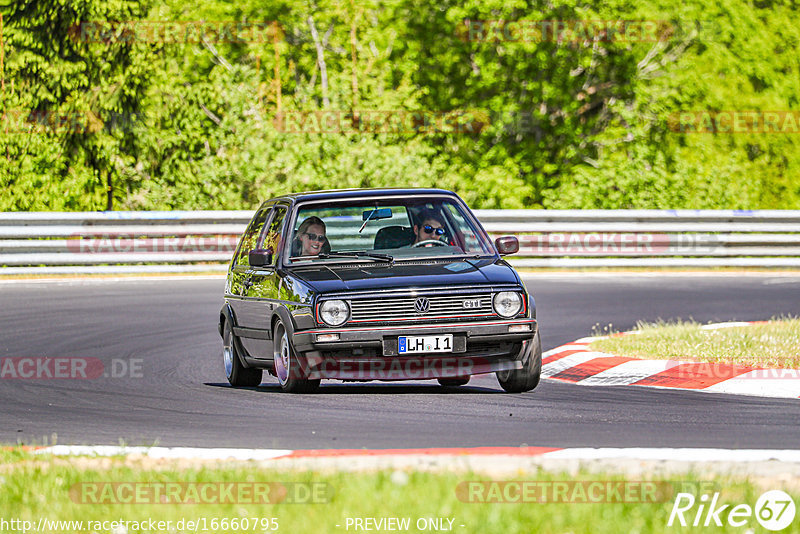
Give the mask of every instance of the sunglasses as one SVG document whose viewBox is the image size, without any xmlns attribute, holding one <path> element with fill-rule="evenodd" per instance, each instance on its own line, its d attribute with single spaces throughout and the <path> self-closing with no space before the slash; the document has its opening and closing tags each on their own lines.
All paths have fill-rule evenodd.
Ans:
<svg viewBox="0 0 800 534">
<path fill-rule="evenodd" d="M 436 235 L 441 236 L 445 234 L 445 230 L 442 228 L 435 228 L 435 229 L 430 225 L 424 225 L 423 228 L 424 232 L 430 234 L 435 232 Z"/>
<path fill-rule="evenodd" d="M 309 239 L 313 241 L 323 242 L 323 244 L 326 240 L 326 236 L 322 234 L 318 235 L 314 233 L 307 233 L 307 232 L 303 234 L 307 236 L 308 236 Z"/>
</svg>

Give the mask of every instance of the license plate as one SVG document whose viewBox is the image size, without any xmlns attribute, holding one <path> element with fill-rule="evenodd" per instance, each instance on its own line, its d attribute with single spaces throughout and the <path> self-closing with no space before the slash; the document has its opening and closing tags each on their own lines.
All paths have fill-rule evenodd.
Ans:
<svg viewBox="0 0 800 534">
<path fill-rule="evenodd" d="M 425 353 L 452 352 L 453 349 L 452 334 L 431 336 L 402 336 L 398 338 L 398 353 L 402 354 L 415 353 Z"/>
</svg>

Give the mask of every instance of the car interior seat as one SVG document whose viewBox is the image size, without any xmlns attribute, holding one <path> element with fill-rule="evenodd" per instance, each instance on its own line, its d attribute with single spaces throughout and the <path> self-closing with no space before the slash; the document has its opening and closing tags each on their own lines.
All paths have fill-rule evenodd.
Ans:
<svg viewBox="0 0 800 534">
<path fill-rule="evenodd" d="M 411 228 L 402 226 L 387 226 L 378 230 L 375 236 L 373 249 L 377 250 L 382 249 L 388 249 L 405 247 L 410 245 L 414 242 L 415 236 Z"/>
</svg>

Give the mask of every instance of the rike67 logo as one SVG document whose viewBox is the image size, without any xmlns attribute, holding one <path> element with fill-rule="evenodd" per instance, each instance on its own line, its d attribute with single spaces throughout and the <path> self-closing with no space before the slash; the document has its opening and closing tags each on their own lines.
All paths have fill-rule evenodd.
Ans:
<svg viewBox="0 0 800 534">
<path fill-rule="evenodd" d="M 720 493 L 716 492 L 710 497 L 706 493 L 697 499 L 691 493 L 678 493 L 675 500 L 667 525 L 703 527 L 728 525 L 734 527 L 742 527 L 751 525 L 753 518 L 764 528 L 771 531 L 780 531 L 791 525 L 795 517 L 796 512 L 795 503 L 788 494 L 780 490 L 770 490 L 760 496 L 753 507 L 747 504 L 720 504 Z"/>
</svg>

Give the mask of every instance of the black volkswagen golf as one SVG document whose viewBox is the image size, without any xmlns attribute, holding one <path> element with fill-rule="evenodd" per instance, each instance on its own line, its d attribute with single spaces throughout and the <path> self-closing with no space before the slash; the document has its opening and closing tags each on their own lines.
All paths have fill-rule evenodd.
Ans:
<svg viewBox="0 0 800 534">
<path fill-rule="evenodd" d="M 364 189 L 296 193 L 265 201 L 255 213 L 239 243 L 230 265 L 219 323 L 226 376 L 233 386 L 259 386 L 264 369 L 276 376 L 284 392 L 313 391 L 323 378 L 347 381 L 437 379 L 441 385 L 452 387 L 467 384 L 472 374 L 495 373 L 504 391 L 525 392 L 537 387 L 541 371 L 541 348 L 534 301 L 514 269 L 500 257 L 520 249 L 515 236 L 498 237 L 493 243 L 472 212 L 455 193 L 437 189 Z"/>
</svg>

